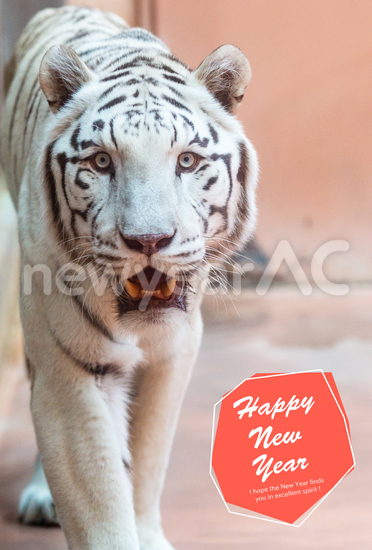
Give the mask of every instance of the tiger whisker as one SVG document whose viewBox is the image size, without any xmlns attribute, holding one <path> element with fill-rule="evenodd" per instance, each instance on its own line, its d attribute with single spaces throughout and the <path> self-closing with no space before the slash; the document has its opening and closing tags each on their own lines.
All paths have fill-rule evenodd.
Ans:
<svg viewBox="0 0 372 550">
<path fill-rule="evenodd" d="M 234 256 L 238 256 L 249 261 L 253 261 L 248 257 L 242 254 L 235 251 L 236 252 L 232 252 L 230 251 Z M 213 238 L 209 240 L 215 240 L 221 246 L 226 250 L 229 251 L 229 249 L 228 248 L 223 246 L 221 242 L 220 242 L 215 238 Z M 236 245 L 236 243 L 235 243 L 229 239 L 223 238 L 223 240 L 229 243 Z"/>
<path fill-rule="evenodd" d="M 221 259 L 219 256 L 218 252 L 217 252 L 213 250 L 207 250 L 205 256 L 207 258 L 212 259 L 216 259 L 224 262 L 225 265 L 229 265 L 230 266 L 235 270 L 239 272 L 242 276 L 244 273 L 242 267 L 233 260 L 232 259 L 227 257 Z M 214 266 L 218 268 L 220 267 L 218 266 Z"/>
<path fill-rule="evenodd" d="M 210 254 L 213 253 L 217 255 L 213 257 L 217 258 L 215 259 L 220 259 L 232 265 L 235 265 L 240 268 L 239 264 L 233 260 L 233 258 L 222 252 L 217 250 L 214 248 L 210 247 L 206 247 L 206 252 Z"/>
</svg>

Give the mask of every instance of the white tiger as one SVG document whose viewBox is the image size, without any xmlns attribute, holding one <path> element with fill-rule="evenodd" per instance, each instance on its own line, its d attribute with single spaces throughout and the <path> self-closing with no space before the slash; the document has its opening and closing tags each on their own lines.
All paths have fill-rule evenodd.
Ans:
<svg viewBox="0 0 372 550">
<path fill-rule="evenodd" d="M 27 361 L 32 384 L 31 408 L 41 459 L 37 459 L 33 478 L 20 499 L 20 514 L 25 523 L 47 523 L 59 520 L 71 550 L 171 550 L 161 528 L 159 502 L 179 410 L 201 340 L 202 322 L 200 313 L 203 275 L 208 273 L 209 266 L 234 253 L 251 237 L 255 222 L 255 188 L 258 169 L 256 155 L 234 114 L 250 78 L 250 66 L 239 48 L 228 45 L 216 49 L 194 72 L 169 52 L 165 44 L 145 30 L 129 28 L 118 16 L 87 8 L 66 7 L 43 10 L 32 19 L 18 41 L 6 75 L 8 91 L 1 132 L 1 158 L 11 195 L 18 211 L 21 258 L 21 312 Z"/>
</svg>

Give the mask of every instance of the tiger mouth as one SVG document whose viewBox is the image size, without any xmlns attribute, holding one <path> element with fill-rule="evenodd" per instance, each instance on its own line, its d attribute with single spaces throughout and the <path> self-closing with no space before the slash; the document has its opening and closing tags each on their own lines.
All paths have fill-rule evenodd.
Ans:
<svg viewBox="0 0 372 550">
<path fill-rule="evenodd" d="M 183 282 L 151 267 L 146 267 L 145 269 L 134 276 L 126 280 L 124 285 L 125 293 L 131 304 L 130 310 L 136 309 L 143 311 L 149 307 L 160 307 L 164 308 L 173 306 L 185 310 L 185 295 Z"/>
</svg>

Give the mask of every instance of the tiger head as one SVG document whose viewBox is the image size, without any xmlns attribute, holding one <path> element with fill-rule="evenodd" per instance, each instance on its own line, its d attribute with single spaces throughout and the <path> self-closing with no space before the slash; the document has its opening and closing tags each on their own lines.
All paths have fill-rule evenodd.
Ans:
<svg viewBox="0 0 372 550">
<path fill-rule="evenodd" d="M 150 48 L 117 50 L 115 58 L 102 56 L 91 61 L 87 52 L 77 52 L 66 46 L 54 46 L 44 55 L 39 74 L 40 85 L 54 114 L 48 138 L 43 168 L 52 209 L 53 222 L 59 233 L 59 238 L 77 261 L 91 262 L 99 269 L 112 270 L 117 281 L 123 282 L 120 304 L 120 313 L 138 309 L 175 307 L 186 311 L 192 300 L 190 292 L 210 266 L 230 256 L 250 238 L 255 224 L 255 188 L 258 170 L 256 154 L 234 115 L 250 79 L 250 67 L 243 53 L 235 46 L 225 45 L 212 52 L 194 72 L 169 53 L 160 41 L 153 37 Z"/>
</svg>

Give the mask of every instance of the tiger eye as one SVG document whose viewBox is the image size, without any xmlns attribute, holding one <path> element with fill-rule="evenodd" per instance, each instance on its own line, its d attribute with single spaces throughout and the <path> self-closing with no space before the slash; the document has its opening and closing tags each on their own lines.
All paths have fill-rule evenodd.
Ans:
<svg viewBox="0 0 372 550">
<path fill-rule="evenodd" d="M 101 153 L 96 154 L 93 160 L 96 167 L 99 169 L 103 170 L 108 168 L 111 164 L 111 158 L 109 154 L 103 152 L 99 152 Z"/>
<path fill-rule="evenodd" d="M 186 170 L 190 170 L 194 168 L 198 163 L 200 159 L 201 158 L 197 155 L 190 152 L 186 152 L 181 154 L 180 154 L 178 158 L 178 164 L 179 168 Z"/>
</svg>

